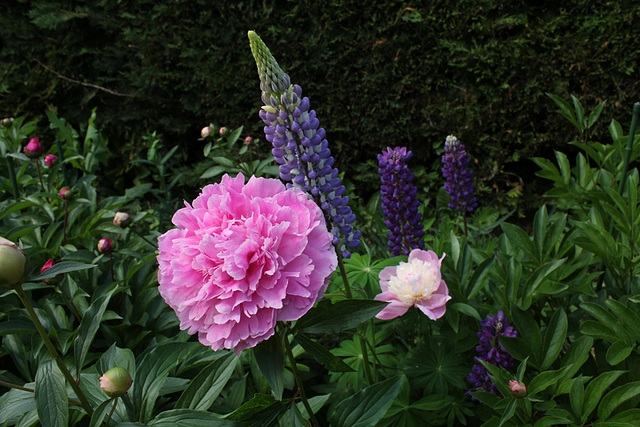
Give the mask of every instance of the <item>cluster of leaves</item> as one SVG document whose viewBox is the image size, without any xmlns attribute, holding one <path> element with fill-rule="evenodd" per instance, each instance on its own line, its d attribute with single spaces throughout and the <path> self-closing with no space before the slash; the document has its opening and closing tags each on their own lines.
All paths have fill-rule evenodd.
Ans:
<svg viewBox="0 0 640 427">
<path fill-rule="evenodd" d="M 529 188 L 530 176 L 521 177 L 526 156 L 548 156 L 550 149 L 569 140 L 560 117 L 550 115 L 544 92 L 576 93 L 591 105 L 608 98 L 607 116 L 621 117 L 639 83 L 636 63 L 639 8 L 614 1 L 571 0 L 560 5 L 514 1 L 464 0 L 453 7 L 442 0 L 416 6 L 387 0 L 366 5 L 354 0 L 331 2 L 320 8 L 312 1 L 275 3 L 255 0 L 211 4 L 206 1 L 99 1 L 88 4 L 58 0 L 4 2 L 0 7 L 1 62 L 5 65 L 0 76 L 0 112 L 38 118 L 43 104 L 57 105 L 61 115 L 81 124 L 97 106 L 104 131 L 114 143 L 112 168 L 124 167 L 123 159 L 140 157 L 145 148 L 137 143 L 150 128 L 181 144 L 179 154 L 200 161 L 199 150 L 193 150 L 192 138 L 209 120 L 235 127 L 246 124 L 249 135 L 260 132 L 259 100 L 246 94 L 258 93 L 253 62 L 246 41 L 247 28 L 263 33 L 293 78 L 307 91 L 326 126 L 340 170 L 358 164 L 358 193 L 368 196 L 377 189 L 369 168 L 363 166 L 370 154 L 390 145 L 405 145 L 414 150 L 416 162 L 435 167 L 446 135 L 454 132 L 478 161 L 477 168 L 487 195 L 510 193 L 500 203 L 512 204 Z"/>
<path fill-rule="evenodd" d="M 181 201 L 173 192 L 178 178 L 167 178 L 167 166 L 177 148 L 165 149 L 156 134 L 147 135 L 145 157 L 131 159 L 137 174 L 135 185 L 120 195 L 105 196 L 95 176 L 102 170 L 108 143 L 91 116 L 82 135 L 51 111 L 47 117 L 56 139 L 44 149 L 59 156 L 59 164 L 49 168 L 22 155 L 22 146 L 37 127 L 19 117 L 0 131 L 0 146 L 6 161 L 0 165 L 0 235 L 21 244 L 30 260 L 22 290 L 59 357 L 54 359 L 29 311 L 22 308 L 21 293 L 9 289 L 0 296 L 1 372 L 0 425 L 134 425 L 307 426 L 311 425 L 352 426 L 474 425 L 499 426 L 570 424 L 636 425 L 640 419 L 639 334 L 631 325 L 640 325 L 638 169 L 632 167 L 640 156 L 640 140 L 612 120 L 609 130 L 614 143 L 606 144 L 591 140 L 603 106 L 588 115 L 577 97 L 570 103 L 552 95 L 561 112 L 577 130 L 575 163 L 558 150 L 555 161 L 534 157 L 541 178 L 552 181 L 546 204 L 538 209 L 529 232 L 501 217 L 496 209 L 480 208 L 468 220 L 468 229 L 454 213 L 445 214 L 446 198 L 443 194 L 423 205 L 427 245 L 438 254 L 446 253 L 441 270 L 451 296 L 445 317 L 433 322 L 416 309 L 390 322 L 373 318 L 385 304 L 372 298 L 380 292 L 378 273 L 407 259 L 388 256 L 376 197 L 356 208 L 367 222 L 363 250 L 344 261 L 344 270 L 332 276 L 325 298 L 297 322 L 281 324 L 272 338 L 238 355 L 229 351 L 213 352 L 179 329 L 177 318 L 158 294 L 155 239 L 169 226 L 169 214 Z M 466 378 L 475 362 L 479 321 L 502 309 L 519 335 L 498 341 L 518 363 L 514 373 L 488 363 L 484 364 L 501 395 L 476 390 L 469 396 Z M 213 125 L 213 137 L 206 138 L 204 153 L 211 167 L 192 172 L 209 180 L 224 173 L 275 175 L 271 158 L 240 142 L 241 128 L 220 133 Z M 121 398 L 110 398 L 99 387 L 98 377 L 114 366 L 124 367 L 133 377 L 133 387 Z M 115 211 L 130 211 L 134 223 L 125 229 L 112 223 Z M 99 237 L 112 237 L 116 249 L 108 255 L 95 250 Z M 526 385 L 526 393 L 514 394 L 508 385 L 514 379 Z M 65 184 L 73 190 L 73 199 L 60 199 L 58 189 Z M 68 369 L 79 389 L 72 388 L 58 360 Z M 40 275 L 40 267 L 51 257 L 57 264 Z"/>
</svg>

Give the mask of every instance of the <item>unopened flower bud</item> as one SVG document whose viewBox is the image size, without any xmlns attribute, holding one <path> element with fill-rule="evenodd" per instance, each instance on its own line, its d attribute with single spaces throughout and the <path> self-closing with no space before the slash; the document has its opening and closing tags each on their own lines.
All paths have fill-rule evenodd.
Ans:
<svg viewBox="0 0 640 427">
<path fill-rule="evenodd" d="M 109 397 L 119 397 L 124 395 L 128 391 L 132 384 L 132 379 L 129 373 L 123 367 L 114 367 L 105 372 L 100 378 L 100 387 Z"/>
<path fill-rule="evenodd" d="M 48 284 L 54 284 L 59 283 L 63 278 L 63 276 L 64 275 L 60 274 L 52 278 L 47 279 L 43 279 L 43 283 L 44 282 Z M 41 267 L 40 274 L 43 274 L 48 270 L 55 264 L 53 260 L 54 259 L 50 259 L 45 262 L 45 264 Z"/>
<path fill-rule="evenodd" d="M 212 131 L 212 128 L 209 126 L 205 126 L 207 127 L 202 128 L 201 132 L 201 136 L 203 139 L 209 137 Z"/>
<path fill-rule="evenodd" d="M 57 162 L 58 157 L 54 154 L 49 154 L 45 156 L 44 161 L 47 167 L 53 167 Z"/>
<path fill-rule="evenodd" d="M 27 144 L 24 148 L 24 153 L 27 157 L 31 159 L 35 159 L 41 156 L 43 152 L 42 146 L 38 138 L 32 138 Z"/>
<path fill-rule="evenodd" d="M 11 287 L 19 283 L 24 275 L 26 260 L 25 256 L 21 249 L 12 242 L 4 238 L 0 237 L 0 287 Z"/>
<path fill-rule="evenodd" d="M 527 389 L 524 383 L 516 380 L 510 380 L 509 383 L 509 388 L 513 396 L 518 397 L 522 397 L 526 396 L 527 393 Z"/>
<path fill-rule="evenodd" d="M 70 188 L 66 187 L 64 187 L 60 189 L 59 194 L 60 197 L 65 200 L 69 200 L 73 199 L 73 192 Z"/>
<path fill-rule="evenodd" d="M 229 132 L 228 128 L 223 126 L 219 130 L 219 135 L 222 137 L 226 137 L 229 133 Z"/>
<path fill-rule="evenodd" d="M 113 219 L 113 224 L 117 226 L 122 228 L 126 228 L 130 223 L 131 219 L 129 214 L 125 212 L 116 212 Z"/>
<path fill-rule="evenodd" d="M 245 137 L 244 141 L 244 145 L 251 145 L 253 141 L 253 138 L 250 136 L 246 136 L 248 137 Z"/>
<path fill-rule="evenodd" d="M 11 126 L 12 124 L 12 119 L 10 118 L 6 118 L 2 119 L 1 123 L 3 127 L 7 127 L 7 128 Z"/>
<path fill-rule="evenodd" d="M 102 238 L 98 241 L 97 248 L 99 253 L 102 254 L 107 254 L 112 252 L 113 250 L 113 244 L 112 239 L 104 237 L 106 238 Z"/>
</svg>

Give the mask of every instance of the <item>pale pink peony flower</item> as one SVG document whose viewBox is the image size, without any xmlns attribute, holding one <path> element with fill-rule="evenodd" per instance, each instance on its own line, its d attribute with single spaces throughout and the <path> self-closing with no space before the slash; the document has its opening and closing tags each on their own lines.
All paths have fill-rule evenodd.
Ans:
<svg viewBox="0 0 640 427">
<path fill-rule="evenodd" d="M 207 185 L 193 202 L 175 213 L 172 221 L 179 228 L 170 230 L 159 237 L 158 276 L 160 294 L 175 311 L 180 321 L 180 327 L 192 334 L 197 332 L 200 342 L 216 350 L 224 348 L 233 349 L 238 353 L 272 336 L 277 321 L 291 321 L 301 318 L 325 292 L 331 274 L 337 266 L 337 257 L 321 209 L 299 189 L 287 189 L 279 180 L 251 177 L 246 184 L 244 175 L 238 174 L 235 178 L 225 175 L 219 184 Z"/>
<path fill-rule="evenodd" d="M 379 274 L 382 293 L 376 296 L 376 300 L 390 302 L 387 306 L 375 316 L 385 320 L 403 316 L 411 306 L 415 306 L 433 320 L 437 319 L 443 316 L 446 310 L 445 303 L 452 298 L 448 294 L 447 285 L 441 277 L 440 266 L 445 254 L 439 259 L 433 251 L 427 251 L 415 248 L 409 255 L 408 262 L 402 262 L 397 266 L 385 267 Z"/>
</svg>

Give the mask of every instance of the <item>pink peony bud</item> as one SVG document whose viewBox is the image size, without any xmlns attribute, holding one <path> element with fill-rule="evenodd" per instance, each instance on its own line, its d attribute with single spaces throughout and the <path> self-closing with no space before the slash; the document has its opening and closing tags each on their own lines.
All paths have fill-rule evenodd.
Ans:
<svg viewBox="0 0 640 427">
<path fill-rule="evenodd" d="M 229 132 L 228 128 L 223 126 L 219 130 L 219 135 L 222 137 L 226 137 L 229 133 Z"/>
<path fill-rule="evenodd" d="M 100 376 L 100 387 L 109 397 L 119 397 L 124 395 L 128 391 L 132 384 L 132 379 L 129 373 L 123 367 L 114 367 L 105 372 L 101 378 Z"/>
<path fill-rule="evenodd" d="M 102 238 L 98 241 L 97 248 L 99 253 L 102 254 L 107 254 L 112 252 L 113 250 L 113 241 L 109 238 L 104 237 L 106 238 Z"/>
<path fill-rule="evenodd" d="M 253 141 L 253 138 L 250 136 L 246 136 L 248 137 L 245 137 L 244 141 L 244 145 L 251 145 Z"/>
<path fill-rule="evenodd" d="M 43 149 L 41 144 L 37 138 L 32 138 L 27 144 L 24 148 L 24 153 L 27 157 L 31 159 L 35 159 L 41 156 L 43 152 Z"/>
<path fill-rule="evenodd" d="M 201 133 L 201 137 L 204 138 L 208 138 L 210 135 L 212 131 L 212 128 L 209 126 L 205 126 L 207 127 L 202 128 Z"/>
<path fill-rule="evenodd" d="M 4 238 L 0 237 L 0 287 L 11 287 L 19 283 L 24 275 L 26 261 L 26 257 L 20 248 L 12 242 Z"/>
<path fill-rule="evenodd" d="M 55 264 L 53 260 L 54 259 L 50 259 L 45 262 L 45 264 L 41 267 L 40 274 L 43 274 L 48 270 Z M 46 279 L 42 281 L 48 284 L 54 284 L 58 283 L 62 280 L 63 276 L 64 275 L 60 274 L 52 278 Z"/>
<path fill-rule="evenodd" d="M 7 128 L 11 126 L 12 124 L 12 119 L 10 118 L 6 118 L 2 119 L 1 123 L 3 127 L 7 127 Z"/>
<path fill-rule="evenodd" d="M 128 213 L 124 212 L 117 212 L 114 216 L 113 221 L 114 225 L 115 225 L 122 228 L 127 228 L 131 221 L 130 215 Z"/>
<path fill-rule="evenodd" d="M 49 154 L 45 156 L 44 163 L 45 163 L 47 167 L 53 167 L 57 162 L 58 157 L 54 154 Z"/>
<path fill-rule="evenodd" d="M 516 380 L 510 380 L 509 383 L 509 388 L 514 397 L 522 397 L 526 396 L 527 392 L 527 389 L 524 383 L 521 382 Z"/>
<path fill-rule="evenodd" d="M 60 188 L 59 195 L 62 199 L 69 200 L 73 199 L 73 192 L 70 188 L 66 187 Z"/>
</svg>

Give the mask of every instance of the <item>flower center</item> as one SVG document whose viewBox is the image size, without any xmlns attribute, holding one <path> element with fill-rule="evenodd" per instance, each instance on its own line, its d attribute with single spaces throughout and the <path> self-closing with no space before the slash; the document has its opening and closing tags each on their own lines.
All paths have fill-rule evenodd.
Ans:
<svg viewBox="0 0 640 427">
<path fill-rule="evenodd" d="M 390 292 L 396 295 L 399 300 L 407 304 L 413 305 L 416 301 L 430 298 L 433 293 L 438 289 L 438 280 L 435 269 L 429 264 L 420 260 L 416 259 L 406 263 L 401 261 L 396 270 L 396 275 L 390 278 L 388 288 Z"/>
</svg>

